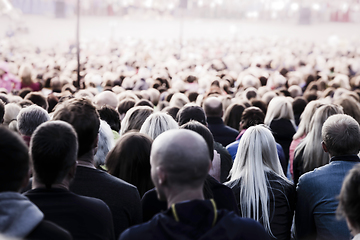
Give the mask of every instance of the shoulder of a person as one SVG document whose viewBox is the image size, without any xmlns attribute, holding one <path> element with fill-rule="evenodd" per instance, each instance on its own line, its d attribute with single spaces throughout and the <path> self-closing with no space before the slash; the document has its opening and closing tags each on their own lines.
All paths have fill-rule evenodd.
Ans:
<svg viewBox="0 0 360 240">
<path fill-rule="evenodd" d="M 70 233 L 66 230 L 57 225 L 56 224 L 49 221 L 43 220 L 38 225 L 27 237 L 24 238 L 27 240 L 46 240 L 50 239 L 57 240 L 71 240 L 73 239 Z"/>
</svg>

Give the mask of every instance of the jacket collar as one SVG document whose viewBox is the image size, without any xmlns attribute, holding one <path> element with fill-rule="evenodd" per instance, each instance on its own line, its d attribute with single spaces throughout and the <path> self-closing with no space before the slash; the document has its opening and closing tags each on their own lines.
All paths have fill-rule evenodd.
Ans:
<svg viewBox="0 0 360 240">
<path fill-rule="evenodd" d="M 341 156 L 335 156 L 330 159 L 330 162 L 335 161 L 343 161 L 356 162 L 360 162 L 360 158 L 356 155 L 345 155 Z"/>
</svg>

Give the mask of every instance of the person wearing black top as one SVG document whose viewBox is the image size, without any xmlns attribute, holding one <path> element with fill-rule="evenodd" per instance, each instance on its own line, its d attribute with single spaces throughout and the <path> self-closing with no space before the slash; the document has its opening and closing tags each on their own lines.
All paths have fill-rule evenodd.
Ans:
<svg viewBox="0 0 360 240">
<path fill-rule="evenodd" d="M 77 156 L 77 165 L 75 177 L 70 185 L 70 191 L 80 195 L 97 198 L 103 200 L 109 207 L 112 213 L 115 236 L 116 238 L 127 228 L 133 225 L 141 223 L 142 219 L 140 197 L 136 187 L 103 171 L 96 169 L 94 165 L 94 153 L 96 150 L 98 139 L 98 134 L 100 123 L 99 116 L 95 107 L 90 100 L 83 98 L 75 98 L 64 102 L 57 106 L 53 116 L 53 120 L 61 120 L 70 123 L 76 132 L 78 137 L 79 148 Z"/>
<path fill-rule="evenodd" d="M 11 238 L 17 238 L 27 240 L 46 240 L 50 239 L 57 240 L 71 240 L 72 238 L 69 232 L 55 224 L 51 222 L 44 220 L 44 214 L 27 198 L 19 193 L 20 189 L 27 185 L 29 177 L 29 158 L 28 149 L 24 141 L 17 135 L 6 127 L 0 127 L 0 166 L 1 164 L 0 173 L 0 235 Z"/>
<path fill-rule="evenodd" d="M 38 127 L 34 133 L 30 143 L 30 153 L 32 157 L 34 178 L 33 179 L 33 190 L 24 193 L 44 214 L 46 219 L 54 222 L 69 231 L 72 235 L 74 239 L 82 239 L 115 240 L 111 213 L 107 205 L 102 200 L 77 195 L 69 191 L 69 185 L 75 174 L 76 166 L 76 159 L 78 147 L 76 133 L 70 124 L 62 121 L 52 121 L 43 124 Z"/>
</svg>

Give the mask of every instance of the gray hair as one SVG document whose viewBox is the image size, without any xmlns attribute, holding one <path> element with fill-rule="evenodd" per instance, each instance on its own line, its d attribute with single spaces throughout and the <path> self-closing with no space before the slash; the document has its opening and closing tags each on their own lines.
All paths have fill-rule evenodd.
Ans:
<svg viewBox="0 0 360 240">
<path fill-rule="evenodd" d="M 31 136 L 37 127 L 41 124 L 50 120 L 50 117 L 47 111 L 40 107 L 36 105 L 31 105 L 31 106 L 21 109 L 17 117 L 17 125 L 19 133 L 26 136 Z"/>
<path fill-rule="evenodd" d="M 114 136 L 112 131 L 109 125 L 106 121 L 100 120 L 100 124 L 99 135 L 97 151 L 94 157 L 95 166 L 104 165 L 105 163 L 105 159 L 110 150 L 115 146 Z"/>
<path fill-rule="evenodd" d="M 154 140 L 157 136 L 166 131 L 172 129 L 178 129 L 178 124 L 169 114 L 162 112 L 158 112 L 151 114 L 145 121 L 140 129 L 140 133 L 142 133 L 147 134 L 150 138 Z"/>
<path fill-rule="evenodd" d="M 360 149 L 360 127 L 358 122 L 353 118 L 347 115 L 343 114 L 335 114 L 337 115 L 330 116 L 325 122 L 322 129 L 322 138 L 331 156 L 337 156 L 353 154 L 357 154 Z"/>
</svg>

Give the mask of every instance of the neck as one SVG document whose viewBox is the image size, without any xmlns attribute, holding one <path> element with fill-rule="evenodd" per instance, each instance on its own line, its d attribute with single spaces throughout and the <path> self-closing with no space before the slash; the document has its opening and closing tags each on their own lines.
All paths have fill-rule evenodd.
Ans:
<svg viewBox="0 0 360 240">
<path fill-rule="evenodd" d="M 168 209 L 169 208 L 170 208 L 172 204 L 174 204 L 185 201 L 198 200 L 204 200 L 204 198 L 202 188 L 199 188 L 195 189 L 187 189 L 179 191 L 173 191 L 173 190 L 167 194 Z"/>
<path fill-rule="evenodd" d="M 67 178 L 62 181 L 63 182 L 57 183 L 55 183 L 51 185 L 51 188 L 57 188 L 69 190 L 69 186 L 70 182 Z M 44 184 L 37 180 L 35 176 L 34 176 L 32 184 L 32 189 L 42 188 L 46 188 L 45 184 Z"/>
<path fill-rule="evenodd" d="M 79 157 L 77 161 L 79 167 L 80 166 L 95 168 L 94 165 L 94 157 L 93 150 L 90 151 L 84 154 L 80 157 Z"/>
</svg>

